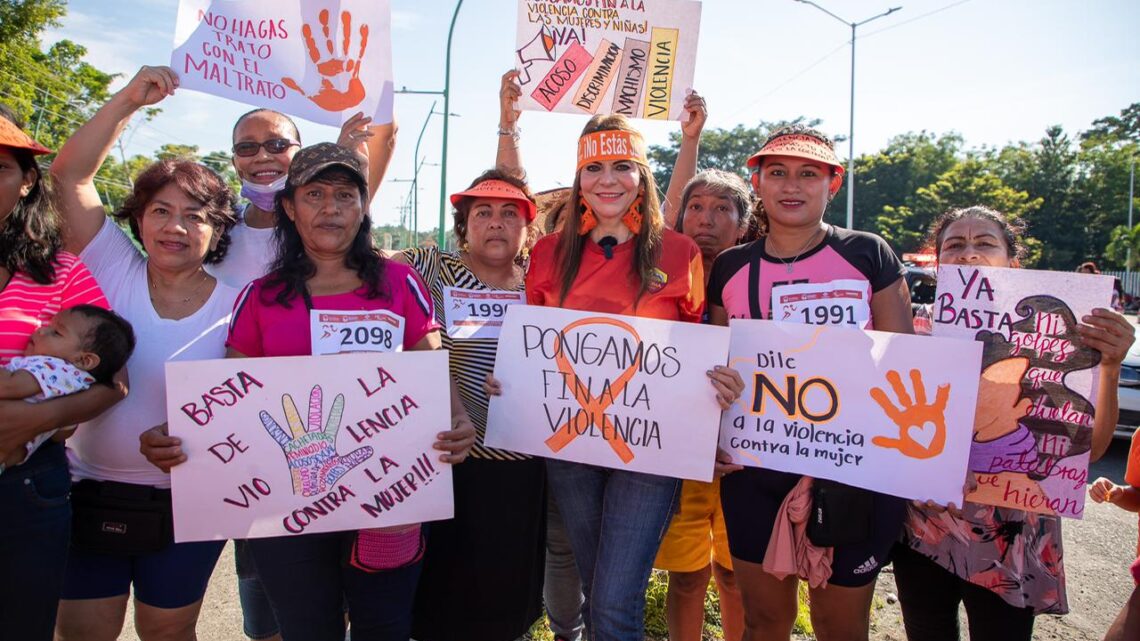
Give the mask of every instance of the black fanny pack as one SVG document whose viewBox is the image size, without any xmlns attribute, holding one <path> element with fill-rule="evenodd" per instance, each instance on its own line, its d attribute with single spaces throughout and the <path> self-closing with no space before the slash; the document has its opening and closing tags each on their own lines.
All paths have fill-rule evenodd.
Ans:
<svg viewBox="0 0 1140 641">
<path fill-rule="evenodd" d="M 71 546 L 78 550 L 93 553 L 115 555 L 133 555 L 157 552 L 173 542 L 173 527 L 171 493 L 167 490 L 146 486 L 107 481 L 82 480 L 74 484 L 71 493 L 73 516 Z"/>
<path fill-rule="evenodd" d="M 827 547 L 864 542 L 871 537 L 873 525 L 874 497 L 873 492 L 824 479 L 814 479 L 812 486 L 812 509 L 806 532 L 808 539 L 816 546 Z"/>
</svg>

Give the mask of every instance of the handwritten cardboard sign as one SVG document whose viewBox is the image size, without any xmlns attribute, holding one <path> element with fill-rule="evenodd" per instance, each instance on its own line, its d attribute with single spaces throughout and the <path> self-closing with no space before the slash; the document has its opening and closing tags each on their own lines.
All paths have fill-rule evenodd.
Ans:
<svg viewBox="0 0 1140 641">
<path fill-rule="evenodd" d="M 978 382 L 981 348 L 968 342 L 838 327 L 733 319 L 731 323 L 730 364 L 743 376 L 746 388 L 739 401 L 722 417 L 720 445 L 740 464 L 808 475 L 911 499 L 961 503 Z"/>
<path fill-rule="evenodd" d="M 633 118 L 676 120 L 682 118 L 685 94 L 692 88 L 702 3 L 694 0 L 623 0 L 619 2 L 569 2 L 557 0 L 519 0 L 516 60 L 523 92 L 519 108 L 585 114 L 620 113 Z"/>
<path fill-rule="evenodd" d="M 260 107 L 266 107 L 326 125 L 338 126 L 358 111 L 372 117 L 374 125 L 391 122 L 393 101 L 389 0 L 180 0 L 171 65 L 180 78 L 181 86 Z"/>
<path fill-rule="evenodd" d="M 521 305 L 510 306 L 500 335 L 494 375 L 502 384 L 502 396 L 491 397 L 486 442 L 488 446 L 557 459 L 587 463 L 605 467 L 707 481 L 712 478 L 720 410 L 714 389 L 704 372 L 725 363 L 729 337 L 723 328 L 694 324 Z"/>
<path fill-rule="evenodd" d="M 1100 357 L 1097 351 L 1082 346 L 1077 331 L 1079 319 L 1096 307 L 1108 307 L 1112 296 L 1112 277 L 1094 275 L 983 267 L 940 266 L 932 316 L 934 335 L 979 341 L 985 347 L 970 469 L 977 473 L 979 488 L 967 497 L 970 501 L 1080 519 L 1083 514 Z"/>
<path fill-rule="evenodd" d="M 167 363 L 167 408 L 170 433 L 180 438 L 189 461 L 172 469 L 175 539 L 181 541 L 268 537 L 380 527 L 451 518 L 453 514 L 451 471 L 432 447 L 437 433 L 449 427 L 450 415 L 446 352 L 361 353 L 327 356 L 213 360 Z"/>
</svg>

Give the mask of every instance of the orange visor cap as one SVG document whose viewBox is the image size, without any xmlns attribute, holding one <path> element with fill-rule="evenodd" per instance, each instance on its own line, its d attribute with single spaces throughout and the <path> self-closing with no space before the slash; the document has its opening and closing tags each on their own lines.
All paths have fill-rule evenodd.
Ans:
<svg viewBox="0 0 1140 641">
<path fill-rule="evenodd" d="M 453 206 L 457 206 L 463 198 L 503 199 L 515 201 L 522 207 L 527 223 L 533 222 L 537 214 L 536 204 L 519 188 L 503 180 L 492 179 L 483 181 L 466 190 L 451 195 L 450 200 Z"/>
</svg>

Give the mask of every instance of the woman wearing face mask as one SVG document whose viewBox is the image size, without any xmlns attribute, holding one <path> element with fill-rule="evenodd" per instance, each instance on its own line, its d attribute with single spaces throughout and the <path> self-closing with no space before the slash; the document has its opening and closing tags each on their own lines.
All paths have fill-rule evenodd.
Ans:
<svg viewBox="0 0 1140 641">
<path fill-rule="evenodd" d="M 299 130 L 294 121 L 283 113 L 260 107 L 239 117 L 233 128 L 232 164 L 242 184 L 240 195 L 248 201 L 241 209 L 239 221 L 231 231 L 231 247 L 224 260 L 207 268 L 210 273 L 230 286 L 242 287 L 249 282 L 264 275 L 275 256 L 274 226 L 276 221 L 275 198 L 284 187 L 290 162 L 302 144 Z M 371 119 L 358 112 L 342 125 L 337 145 L 356 151 L 369 160 L 366 171 L 371 194 L 380 183 L 390 159 L 395 130 L 395 124 L 371 126 Z"/>
<path fill-rule="evenodd" d="M 286 185 L 288 167 L 301 145 L 300 131 L 294 121 L 283 113 L 260 107 L 244 114 L 236 122 L 233 129 L 232 163 L 242 183 L 241 196 L 249 200 L 241 209 L 238 222 L 230 232 L 230 248 L 222 262 L 206 267 L 209 273 L 228 285 L 240 287 L 266 274 L 277 252 L 274 234 L 276 219 L 275 198 Z M 245 541 L 236 540 L 234 549 L 245 635 L 252 639 L 271 641 L 279 638 L 276 620 L 257 575 Z M 343 124 L 337 144 L 359 152 L 372 159 L 368 164 L 368 178 L 372 193 L 381 180 L 390 158 L 393 124 L 369 128 L 371 120 L 358 113 Z"/>
<path fill-rule="evenodd" d="M 894 572 L 908 638 L 914 641 L 957 641 L 959 637 L 959 605 L 964 603 L 971 641 L 1029 641 L 1036 614 L 1067 614 L 1060 517 L 967 502 L 960 511 L 910 503 L 902 540 L 893 553 Z M 934 223 L 929 239 L 941 264 L 1018 268 L 1023 247 L 1020 241 L 1024 230 L 1020 224 L 989 208 L 978 206 L 946 212 Z M 1099 459 L 1111 442 L 1119 414 L 1117 394 L 1121 363 L 1134 339 L 1134 325 L 1117 312 L 1098 308 L 1077 328 L 1085 345 L 1101 351 L 1098 394 L 1089 462 Z"/>
<path fill-rule="evenodd" d="M 860 297 L 853 304 L 853 313 L 865 320 L 865 328 L 911 334 L 910 302 L 901 262 L 881 238 L 868 233 L 836 229 L 822 221 L 827 206 L 842 183 L 843 169 L 828 138 L 818 131 L 798 125 L 775 130 L 749 162 L 758 200 L 757 213 L 769 233 L 757 241 L 725 251 L 715 260 L 709 283 L 709 314 L 712 324 L 727 325 L 730 318 L 770 318 L 772 289 L 778 285 L 825 284 L 838 280 L 859 282 Z M 797 610 L 797 576 L 778 577 L 763 568 L 770 537 L 786 496 L 807 491 L 807 481 L 800 475 L 761 468 L 746 468 L 722 478 L 721 497 L 735 574 L 742 596 L 745 615 L 745 640 L 789 639 Z M 904 511 L 903 499 L 869 492 L 870 526 L 860 542 L 832 548 L 835 555 L 827 584 L 810 587 L 811 619 L 820 641 L 867 640 L 870 608 L 875 581 L 901 528 Z M 840 486 L 850 492 L 864 491 Z"/>
</svg>

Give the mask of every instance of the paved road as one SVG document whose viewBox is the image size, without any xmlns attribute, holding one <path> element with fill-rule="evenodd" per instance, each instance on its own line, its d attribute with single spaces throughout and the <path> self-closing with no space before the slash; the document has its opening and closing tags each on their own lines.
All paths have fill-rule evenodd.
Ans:
<svg viewBox="0 0 1140 641">
<path fill-rule="evenodd" d="M 1062 617 L 1043 617 L 1038 620 L 1034 637 L 1038 641 L 1098 641 L 1129 595 L 1132 587 L 1127 568 L 1134 558 L 1137 539 L 1137 517 L 1111 506 L 1090 504 L 1086 507 L 1086 518 L 1081 521 L 1065 520 L 1065 556 L 1071 613 Z M 232 546 L 227 545 L 209 586 L 198 627 L 198 638 L 202 641 L 235 641 L 243 639 L 233 563 Z M 1128 448 L 1127 441 L 1116 440 L 1104 458 L 1090 466 L 1090 481 L 1103 475 L 1122 483 Z M 876 615 L 881 624 L 872 637 L 876 641 L 903 641 L 897 605 L 887 605 Z M 882 574 L 880 594 L 894 591 L 893 578 L 888 571 Z M 119 639 L 138 639 L 129 621 Z"/>
</svg>

